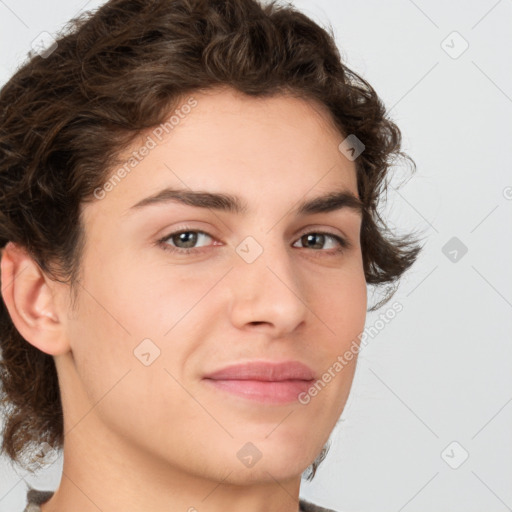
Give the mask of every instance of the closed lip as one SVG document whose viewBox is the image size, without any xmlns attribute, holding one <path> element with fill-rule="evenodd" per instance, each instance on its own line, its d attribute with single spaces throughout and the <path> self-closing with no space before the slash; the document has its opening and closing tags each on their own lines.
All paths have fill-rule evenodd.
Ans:
<svg viewBox="0 0 512 512">
<path fill-rule="evenodd" d="M 260 361 L 253 361 L 240 364 L 231 365 L 204 376 L 205 379 L 220 380 L 252 380 L 274 382 L 293 380 L 300 380 L 309 381 L 315 378 L 313 370 L 306 365 L 297 361 L 274 362 Z"/>
</svg>

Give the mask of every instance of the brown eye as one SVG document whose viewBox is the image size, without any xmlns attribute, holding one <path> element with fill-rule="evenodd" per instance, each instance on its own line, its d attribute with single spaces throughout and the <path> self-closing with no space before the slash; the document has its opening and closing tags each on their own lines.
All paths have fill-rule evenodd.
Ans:
<svg viewBox="0 0 512 512">
<path fill-rule="evenodd" d="M 325 235 L 319 234 L 306 234 L 301 237 L 302 244 L 307 248 L 322 249 L 326 239 Z"/>
<path fill-rule="evenodd" d="M 299 239 L 303 247 L 307 249 L 322 250 L 333 249 L 336 253 L 349 247 L 348 241 L 341 237 L 330 233 L 318 232 L 311 232 L 303 235 Z M 333 244 L 334 240 L 334 247 L 329 247 L 325 249 L 325 244 Z"/>
<path fill-rule="evenodd" d="M 194 246 L 197 242 L 198 238 L 198 233 L 189 231 L 173 235 L 169 237 L 173 242 L 174 245 L 178 245 L 179 248 L 190 248 Z M 182 246 L 179 244 L 185 244 Z"/>
<path fill-rule="evenodd" d="M 202 241 L 206 237 L 212 239 L 214 238 L 207 233 L 197 230 L 181 230 L 170 234 L 159 240 L 159 244 L 166 250 L 177 253 L 188 254 L 194 252 L 200 252 L 203 247 L 208 247 L 208 243 L 201 246 L 197 246 L 198 242 Z"/>
</svg>

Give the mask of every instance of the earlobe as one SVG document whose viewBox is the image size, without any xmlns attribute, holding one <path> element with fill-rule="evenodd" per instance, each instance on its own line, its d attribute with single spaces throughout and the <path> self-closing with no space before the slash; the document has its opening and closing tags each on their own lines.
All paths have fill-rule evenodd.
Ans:
<svg viewBox="0 0 512 512">
<path fill-rule="evenodd" d="M 69 351 L 69 345 L 64 334 L 64 326 L 60 320 L 51 280 L 47 277 L 34 260 L 24 249 L 10 241 L 2 251 L 0 268 L 2 289 L 2 297 L 14 325 L 24 339 L 40 350 L 51 355 L 57 355 Z"/>
</svg>

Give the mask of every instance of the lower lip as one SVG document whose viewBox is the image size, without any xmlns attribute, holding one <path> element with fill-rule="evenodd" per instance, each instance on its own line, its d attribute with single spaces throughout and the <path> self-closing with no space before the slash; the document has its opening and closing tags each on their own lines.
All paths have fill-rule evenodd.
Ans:
<svg viewBox="0 0 512 512">
<path fill-rule="evenodd" d="M 245 398 L 263 403 L 283 404 L 298 401 L 298 394 L 308 391 L 313 381 L 296 380 L 278 381 L 237 380 L 224 380 L 204 379 L 211 385 L 219 389 Z"/>
</svg>

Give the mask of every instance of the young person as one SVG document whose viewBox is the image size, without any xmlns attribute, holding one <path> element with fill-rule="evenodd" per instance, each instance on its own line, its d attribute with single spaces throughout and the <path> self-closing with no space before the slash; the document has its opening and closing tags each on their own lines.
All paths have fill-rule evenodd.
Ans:
<svg viewBox="0 0 512 512">
<path fill-rule="evenodd" d="M 2 449 L 13 461 L 28 468 L 39 451 L 63 450 L 63 475 L 57 491 L 30 490 L 26 510 L 47 512 L 92 511 L 287 512 L 327 510 L 299 498 L 301 477 L 307 469 L 311 479 L 326 453 L 328 439 L 348 399 L 367 309 L 367 285 L 395 285 L 421 251 L 414 237 L 392 235 L 377 212 L 391 162 L 402 156 L 400 135 L 371 86 L 342 63 L 332 35 L 290 6 L 246 0 L 111 0 L 91 15 L 75 20 L 53 45 L 26 63 L 0 92 L 0 222 L 2 303 L 0 313 L 1 377 L 5 420 Z"/>
</svg>

